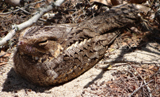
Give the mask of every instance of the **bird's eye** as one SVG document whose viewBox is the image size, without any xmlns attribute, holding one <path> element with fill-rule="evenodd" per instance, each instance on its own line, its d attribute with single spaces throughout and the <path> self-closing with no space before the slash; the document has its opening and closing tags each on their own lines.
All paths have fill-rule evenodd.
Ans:
<svg viewBox="0 0 160 97">
<path fill-rule="evenodd" d="M 44 40 L 42 41 L 41 41 L 37 44 L 40 46 L 45 46 L 48 42 L 48 40 Z"/>
<path fill-rule="evenodd" d="M 44 41 L 40 41 L 39 43 L 46 43 L 48 41 L 46 40 L 42 40 Z"/>
</svg>

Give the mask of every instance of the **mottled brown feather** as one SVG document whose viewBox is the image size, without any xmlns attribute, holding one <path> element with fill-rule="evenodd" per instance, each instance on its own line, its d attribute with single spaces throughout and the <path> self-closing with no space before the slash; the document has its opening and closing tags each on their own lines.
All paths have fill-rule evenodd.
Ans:
<svg viewBox="0 0 160 97">
<path fill-rule="evenodd" d="M 55 85 L 63 83 L 68 81 L 80 75 L 95 65 L 104 55 L 108 47 L 115 39 L 120 33 L 121 29 L 126 27 L 135 23 L 139 18 L 137 14 L 139 12 L 132 4 L 120 5 L 122 6 L 112 8 L 110 11 L 105 12 L 105 13 L 77 25 L 71 24 L 63 24 L 48 26 L 41 27 L 37 26 L 30 27 L 21 32 L 21 33 L 17 47 L 17 51 L 15 52 L 14 59 L 14 68 L 17 73 L 26 79 L 34 83 L 42 86 Z"/>
</svg>

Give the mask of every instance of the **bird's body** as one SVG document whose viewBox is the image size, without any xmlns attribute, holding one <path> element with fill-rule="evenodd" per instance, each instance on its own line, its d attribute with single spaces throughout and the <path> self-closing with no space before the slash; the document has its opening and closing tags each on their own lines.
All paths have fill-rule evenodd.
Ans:
<svg viewBox="0 0 160 97">
<path fill-rule="evenodd" d="M 15 71 L 23 77 L 28 80 L 34 83 L 42 86 L 55 85 L 63 83 L 68 81 L 80 75 L 95 65 L 104 55 L 108 47 L 115 39 L 120 33 L 120 30 L 125 27 L 136 22 L 138 19 L 137 13 L 138 13 L 137 9 L 131 4 L 127 4 L 118 8 L 114 8 L 111 10 L 103 14 L 86 21 L 78 25 L 72 24 L 61 24 L 57 25 L 40 27 L 38 26 L 29 27 L 22 32 L 19 39 L 17 50 L 14 56 L 14 61 Z"/>
</svg>

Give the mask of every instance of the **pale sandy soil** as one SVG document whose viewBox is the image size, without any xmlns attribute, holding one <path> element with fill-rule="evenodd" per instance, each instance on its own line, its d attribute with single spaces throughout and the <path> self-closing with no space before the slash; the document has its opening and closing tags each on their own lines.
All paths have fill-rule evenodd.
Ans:
<svg viewBox="0 0 160 97">
<path fill-rule="evenodd" d="M 100 84 L 105 81 L 105 82 L 115 78 L 111 75 L 114 71 L 115 72 L 118 70 L 126 69 L 127 65 L 122 65 L 123 64 L 121 63 L 117 63 L 121 65 L 117 67 L 114 67 L 116 65 L 115 63 L 113 68 L 107 71 L 103 71 L 95 67 L 98 65 L 98 67 L 103 66 L 101 63 L 105 62 L 103 61 L 123 60 L 125 59 L 125 60 L 138 62 L 153 63 L 160 63 L 160 45 L 156 43 L 148 43 L 146 47 L 145 47 L 140 50 L 135 50 L 134 52 L 126 53 L 125 55 L 125 50 L 121 49 L 111 51 L 108 58 L 105 58 L 94 67 L 79 77 L 65 84 L 59 86 L 45 87 L 41 87 L 34 85 L 33 85 L 20 77 L 16 74 L 12 68 L 13 66 L 12 58 L 11 56 L 10 60 L 7 65 L 1 66 L 0 69 L 0 97 L 96 97 L 98 96 L 93 94 L 87 93 L 82 92 L 85 91 L 91 91 L 93 87 L 91 86 L 94 84 Z M 106 56 L 108 55 L 107 53 Z M 106 63 L 105 66 L 107 65 Z"/>
</svg>

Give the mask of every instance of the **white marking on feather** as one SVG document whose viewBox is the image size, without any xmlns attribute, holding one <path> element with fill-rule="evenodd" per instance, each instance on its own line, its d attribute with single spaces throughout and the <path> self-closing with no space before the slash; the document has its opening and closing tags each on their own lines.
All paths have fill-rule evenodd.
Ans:
<svg viewBox="0 0 160 97">
<path fill-rule="evenodd" d="M 52 55 L 56 58 L 61 54 L 61 50 L 63 50 L 63 47 L 59 44 L 58 45 L 58 49 L 55 51 L 56 52 L 52 51 L 54 55 Z"/>
<path fill-rule="evenodd" d="M 79 43 L 78 42 L 78 41 L 70 46 L 65 50 L 65 53 L 70 52 L 73 50 L 79 51 L 81 49 L 78 47 L 85 45 L 86 43 L 91 41 L 91 39 L 87 40 L 88 39 L 83 39 L 85 40 Z"/>
</svg>

